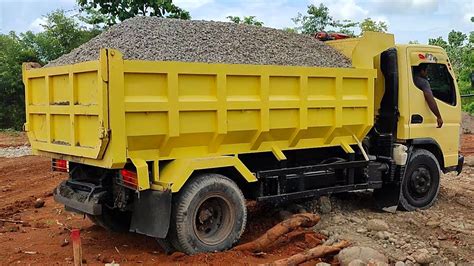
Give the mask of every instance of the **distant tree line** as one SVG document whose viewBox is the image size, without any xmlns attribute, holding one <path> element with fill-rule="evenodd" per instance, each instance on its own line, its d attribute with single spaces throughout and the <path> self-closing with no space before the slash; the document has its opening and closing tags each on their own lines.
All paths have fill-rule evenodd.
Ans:
<svg viewBox="0 0 474 266">
<path fill-rule="evenodd" d="M 79 7 L 79 14 L 69 14 L 61 9 L 45 15 L 45 22 L 41 25 L 44 31 L 37 33 L 30 31 L 19 33 L 13 31 L 7 34 L 0 34 L 0 129 L 12 128 L 17 130 L 21 129 L 25 119 L 24 106 L 24 88 L 22 83 L 21 66 L 23 62 L 37 62 L 45 64 L 69 52 L 99 34 L 108 27 L 129 18 L 137 16 L 153 16 L 183 19 L 192 19 L 189 12 L 173 4 L 172 0 L 127 0 L 123 1 L 107 0 L 77 0 Z M 290 32 L 305 34 L 313 34 L 320 31 L 339 32 L 353 36 L 357 36 L 366 31 L 386 32 L 389 28 L 384 21 L 377 21 L 367 18 L 359 22 L 348 20 L 337 20 L 330 16 L 329 10 L 324 4 L 317 5 L 309 5 L 305 14 L 299 13 L 291 20 L 295 23 L 295 27 L 283 29 Z M 458 78 L 458 83 L 462 93 L 473 93 L 470 83 L 470 75 L 474 68 L 474 55 L 473 51 L 474 37 L 473 31 L 468 34 L 452 30 L 449 34 L 448 40 L 438 37 L 429 40 L 429 44 L 441 46 L 446 50 L 450 58 Z M 258 20 L 256 16 L 227 16 L 229 21 L 239 24 L 245 24 L 257 26 L 264 26 L 263 22 Z M 464 109 L 474 112 L 474 103 L 464 105 Z"/>
</svg>

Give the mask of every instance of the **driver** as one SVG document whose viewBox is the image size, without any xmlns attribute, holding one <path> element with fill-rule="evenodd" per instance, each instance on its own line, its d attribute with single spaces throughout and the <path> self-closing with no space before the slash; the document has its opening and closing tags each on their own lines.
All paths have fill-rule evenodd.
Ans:
<svg viewBox="0 0 474 266">
<path fill-rule="evenodd" d="M 440 112 L 434 97 L 429 83 L 427 79 L 428 77 L 428 72 L 427 70 L 428 64 L 422 63 L 415 68 L 414 83 L 419 89 L 423 91 L 425 100 L 428 105 L 430 109 L 437 118 L 437 128 L 441 128 L 443 124 L 443 120 L 441 116 Z"/>
</svg>

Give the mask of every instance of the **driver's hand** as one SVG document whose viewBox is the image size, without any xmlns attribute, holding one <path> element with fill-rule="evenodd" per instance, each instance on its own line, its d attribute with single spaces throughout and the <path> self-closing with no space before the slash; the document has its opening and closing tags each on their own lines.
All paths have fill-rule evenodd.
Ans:
<svg viewBox="0 0 474 266">
<path fill-rule="evenodd" d="M 438 118 L 437 119 L 437 128 L 441 128 L 443 124 L 444 123 L 442 118 L 440 117 Z"/>
</svg>

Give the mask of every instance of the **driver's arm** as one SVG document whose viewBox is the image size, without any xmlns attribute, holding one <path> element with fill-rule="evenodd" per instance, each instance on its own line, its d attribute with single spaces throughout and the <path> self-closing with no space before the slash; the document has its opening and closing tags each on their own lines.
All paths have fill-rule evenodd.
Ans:
<svg viewBox="0 0 474 266">
<path fill-rule="evenodd" d="M 438 127 L 441 127 L 442 125 L 442 121 L 440 112 L 431 90 L 425 90 L 423 91 L 425 100 L 427 103 L 430 109 L 437 118 L 439 120 L 441 119 L 441 123 L 440 125 L 440 121 L 438 121 Z"/>
<path fill-rule="evenodd" d="M 434 97 L 429 83 L 426 81 L 418 79 L 419 80 L 415 80 L 415 85 L 423 91 L 424 96 L 426 103 L 427 101 L 428 106 L 432 112 L 437 118 L 437 128 L 441 128 L 443 124 L 443 121 L 438 107 Z"/>
</svg>

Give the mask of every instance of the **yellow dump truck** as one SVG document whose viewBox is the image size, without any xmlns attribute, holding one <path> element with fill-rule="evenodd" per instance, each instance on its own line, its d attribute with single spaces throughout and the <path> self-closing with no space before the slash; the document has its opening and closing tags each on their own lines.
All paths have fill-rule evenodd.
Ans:
<svg viewBox="0 0 474 266">
<path fill-rule="evenodd" d="M 331 68 L 284 66 L 195 63 L 124 60 L 119 50 L 102 49 L 98 60 L 63 66 L 36 68 L 26 63 L 23 70 L 26 98 L 26 129 L 34 153 L 52 157 L 52 170 L 69 172 L 69 179 L 61 183 L 54 192 L 54 198 L 69 210 L 85 214 L 94 222 L 110 230 L 135 232 L 154 237 L 185 253 L 207 252 L 227 249 L 238 241 L 245 228 L 247 217 L 246 200 L 280 203 L 327 194 L 372 188 L 381 206 L 410 210 L 428 208 L 433 204 L 438 194 L 441 171 L 461 171 L 463 158 L 459 153 L 460 97 L 452 67 L 446 54 L 440 47 L 421 45 L 396 45 L 392 34 L 366 33 L 363 37 L 326 42 L 352 60 L 352 68 Z M 425 102 L 424 93 L 413 84 L 414 71 L 421 63 L 428 66 L 429 82 L 445 124 L 437 129 L 436 119 Z"/>
</svg>

